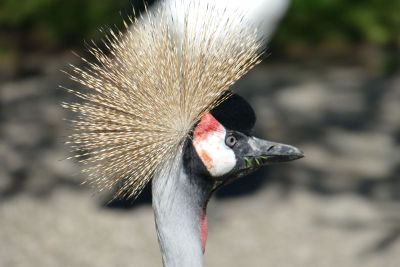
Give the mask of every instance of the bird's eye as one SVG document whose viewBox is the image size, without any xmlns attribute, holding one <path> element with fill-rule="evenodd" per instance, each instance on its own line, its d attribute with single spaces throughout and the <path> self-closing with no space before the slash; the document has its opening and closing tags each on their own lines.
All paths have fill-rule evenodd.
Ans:
<svg viewBox="0 0 400 267">
<path fill-rule="evenodd" d="M 227 146 L 232 147 L 236 144 L 237 140 L 238 139 L 234 136 L 233 135 L 229 135 L 226 139 L 225 142 Z"/>
</svg>

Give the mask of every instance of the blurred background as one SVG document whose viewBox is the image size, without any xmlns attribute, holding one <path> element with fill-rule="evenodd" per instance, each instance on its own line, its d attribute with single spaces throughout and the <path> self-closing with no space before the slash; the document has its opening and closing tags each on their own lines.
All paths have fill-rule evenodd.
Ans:
<svg viewBox="0 0 400 267">
<path fill-rule="evenodd" d="M 293 0 L 270 43 L 265 61 L 236 84 L 234 89 L 244 96 L 254 107 L 258 116 L 256 136 L 298 146 L 307 154 L 304 159 L 288 164 L 270 166 L 221 190 L 212 200 L 208 209 L 210 230 L 205 262 L 205 266 L 343 266 L 352 267 L 399 266 L 400 258 L 400 0 L 315 0 L 311 1 Z M 149 188 L 136 202 L 122 201 L 109 203 L 108 195 L 94 195 L 91 189 L 81 185 L 83 178 L 76 163 L 64 159 L 69 155 L 64 142 L 69 130 L 64 118 L 70 115 L 59 105 L 70 98 L 58 85 L 74 86 L 60 70 L 67 68 L 68 63 L 79 64 L 79 60 L 71 51 L 85 55 L 85 44 L 92 39 L 98 41 L 103 34 L 97 29 L 111 25 L 121 26 L 121 18 L 131 14 L 132 6 L 143 11 L 143 1 L 113 0 L 18 0 L 1 0 L 0 5 L 0 267 L 30 266 L 162 266 L 155 233 Z"/>
</svg>

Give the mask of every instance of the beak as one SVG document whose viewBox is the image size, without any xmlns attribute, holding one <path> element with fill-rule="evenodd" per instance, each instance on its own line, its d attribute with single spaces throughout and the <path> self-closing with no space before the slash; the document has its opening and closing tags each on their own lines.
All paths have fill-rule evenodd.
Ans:
<svg viewBox="0 0 400 267">
<path fill-rule="evenodd" d="M 274 163 L 285 162 L 295 160 L 304 157 L 303 152 L 297 148 L 293 146 L 268 141 L 252 137 L 248 141 L 250 148 L 249 154 L 245 155 L 243 158 L 249 167 L 255 165 L 255 167 L 265 165 L 269 163 Z"/>
</svg>

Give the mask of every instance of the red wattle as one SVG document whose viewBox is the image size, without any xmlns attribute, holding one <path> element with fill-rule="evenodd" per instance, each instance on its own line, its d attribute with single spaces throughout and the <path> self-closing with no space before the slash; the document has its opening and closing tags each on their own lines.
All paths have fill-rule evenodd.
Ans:
<svg viewBox="0 0 400 267">
<path fill-rule="evenodd" d="M 208 232 L 208 220 L 205 208 L 201 213 L 200 220 L 201 232 L 200 236 L 201 240 L 203 253 L 205 252 L 205 249 L 207 240 Z"/>
</svg>

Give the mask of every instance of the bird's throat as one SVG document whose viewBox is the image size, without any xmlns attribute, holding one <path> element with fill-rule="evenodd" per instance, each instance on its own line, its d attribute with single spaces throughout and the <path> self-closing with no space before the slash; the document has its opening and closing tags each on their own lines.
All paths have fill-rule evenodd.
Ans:
<svg viewBox="0 0 400 267">
<path fill-rule="evenodd" d="M 205 251 L 208 234 L 208 219 L 206 211 L 206 208 L 205 208 L 201 211 L 200 218 L 200 224 L 201 232 L 200 236 L 202 247 L 203 254 Z"/>
</svg>

